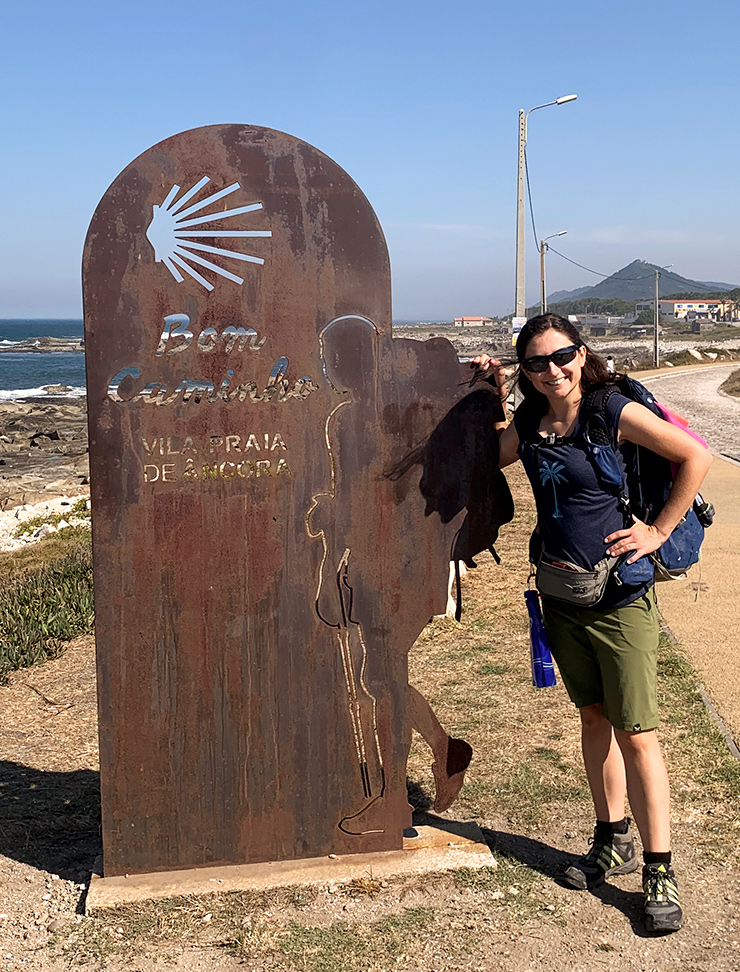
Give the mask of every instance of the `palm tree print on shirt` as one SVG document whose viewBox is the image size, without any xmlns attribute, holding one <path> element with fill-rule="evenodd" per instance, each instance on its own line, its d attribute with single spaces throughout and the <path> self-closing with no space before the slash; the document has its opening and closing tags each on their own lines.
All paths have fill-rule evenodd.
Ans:
<svg viewBox="0 0 740 972">
<path fill-rule="evenodd" d="M 561 474 L 565 468 L 564 464 L 555 460 L 552 463 L 542 460 L 539 469 L 541 482 L 544 486 L 547 482 L 552 482 L 554 502 L 554 510 L 552 514 L 554 518 L 561 518 L 562 515 L 559 509 L 557 497 L 556 485 L 567 481 L 567 478 Z"/>
</svg>

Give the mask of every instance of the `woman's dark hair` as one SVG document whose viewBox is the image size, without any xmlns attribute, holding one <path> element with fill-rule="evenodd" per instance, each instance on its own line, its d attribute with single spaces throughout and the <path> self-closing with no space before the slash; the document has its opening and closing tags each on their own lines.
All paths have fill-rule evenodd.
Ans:
<svg viewBox="0 0 740 972">
<path fill-rule="evenodd" d="M 516 345 L 516 354 L 519 365 L 516 382 L 526 400 L 541 407 L 543 416 L 547 410 L 547 399 L 543 394 L 536 390 L 526 373 L 520 366 L 526 356 L 527 347 L 533 338 L 550 330 L 555 330 L 569 339 L 572 344 L 583 345 L 586 349 L 586 357 L 582 368 L 581 385 L 583 391 L 619 380 L 622 376 L 618 374 L 609 374 L 604 359 L 586 345 L 575 326 L 568 319 L 556 314 L 546 313 L 527 320 L 517 338 Z"/>
</svg>

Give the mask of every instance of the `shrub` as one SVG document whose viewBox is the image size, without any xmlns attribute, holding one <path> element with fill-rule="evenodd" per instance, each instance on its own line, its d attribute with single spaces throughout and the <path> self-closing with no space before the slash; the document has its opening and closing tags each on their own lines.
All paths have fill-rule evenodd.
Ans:
<svg viewBox="0 0 740 972">
<path fill-rule="evenodd" d="M 94 621 L 92 563 L 88 547 L 81 546 L 63 557 L 6 583 L 0 591 L 0 682 L 5 682 L 10 671 L 33 665 L 59 655 L 65 642 L 92 630 Z"/>
</svg>

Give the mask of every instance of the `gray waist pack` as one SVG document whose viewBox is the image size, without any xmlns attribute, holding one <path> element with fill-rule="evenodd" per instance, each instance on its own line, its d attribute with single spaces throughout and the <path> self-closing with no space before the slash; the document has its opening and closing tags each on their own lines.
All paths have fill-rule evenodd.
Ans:
<svg viewBox="0 0 740 972">
<path fill-rule="evenodd" d="M 610 574 L 620 559 L 607 556 L 597 563 L 590 572 L 572 563 L 549 559 L 544 550 L 537 566 L 535 582 L 540 594 L 562 601 L 584 607 L 596 605 L 602 597 Z"/>
</svg>

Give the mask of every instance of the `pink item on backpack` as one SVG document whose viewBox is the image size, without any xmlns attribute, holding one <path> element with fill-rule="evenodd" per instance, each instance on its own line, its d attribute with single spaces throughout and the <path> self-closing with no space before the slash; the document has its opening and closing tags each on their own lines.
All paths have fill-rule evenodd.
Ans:
<svg viewBox="0 0 740 972">
<path fill-rule="evenodd" d="M 688 420 L 674 412 L 666 406 L 656 401 L 655 404 L 660 411 L 662 418 L 670 424 L 680 427 L 690 435 L 705 448 L 708 449 L 709 447 L 707 443 L 699 434 L 692 430 L 689 426 Z"/>
<path fill-rule="evenodd" d="M 654 402 L 660 413 L 662 418 L 670 424 L 681 428 L 702 445 L 704 448 L 709 449 L 708 443 L 697 433 L 689 427 L 688 419 L 681 416 L 674 412 L 666 406 L 656 401 Z M 673 477 L 678 473 L 678 464 L 671 462 L 671 466 Z"/>
</svg>

